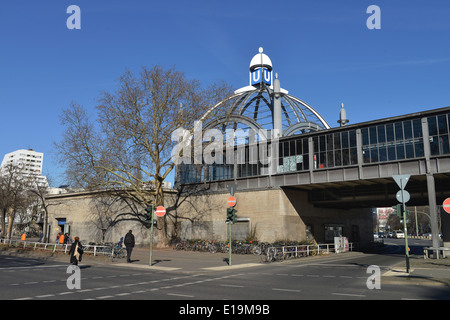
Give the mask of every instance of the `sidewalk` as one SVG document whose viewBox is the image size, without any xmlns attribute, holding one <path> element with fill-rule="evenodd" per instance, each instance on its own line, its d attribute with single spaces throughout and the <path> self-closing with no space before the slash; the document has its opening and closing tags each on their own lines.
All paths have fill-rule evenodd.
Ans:
<svg viewBox="0 0 450 320">
<path fill-rule="evenodd" d="M 153 249 L 152 254 L 152 265 L 150 268 L 149 255 L 149 248 L 134 248 L 131 257 L 132 263 L 127 263 L 125 259 L 115 259 L 112 263 L 113 265 L 156 270 L 191 272 L 203 272 L 235 269 L 260 266 L 264 265 L 261 261 L 261 256 L 232 254 L 230 267 L 229 263 L 229 253 L 217 253 L 213 254 L 205 252 L 184 251 L 176 250 L 171 248 L 163 249 Z"/>
<path fill-rule="evenodd" d="M 427 285 L 450 286 L 450 259 L 426 259 L 415 257 L 410 257 L 410 272 L 406 274 L 406 261 L 404 261 L 382 275 L 382 282 L 389 283 L 409 284 L 416 285 Z"/>
</svg>

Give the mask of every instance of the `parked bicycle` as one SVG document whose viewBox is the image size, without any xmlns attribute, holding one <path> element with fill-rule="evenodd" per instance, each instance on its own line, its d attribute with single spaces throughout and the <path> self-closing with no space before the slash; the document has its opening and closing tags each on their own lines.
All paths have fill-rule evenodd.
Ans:
<svg viewBox="0 0 450 320">
<path fill-rule="evenodd" d="M 334 244 L 322 244 L 300 243 L 293 241 L 280 241 L 273 243 L 254 241 L 251 242 L 235 241 L 231 244 L 231 249 L 233 254 L 249 254 L 260 255 L 263 262 L 269 262 L 285 260 L 330 253 L 334 251 Z M 199 251 L 215 253 L 229 253 L 230 245 L 228 241 L 189 240 L 179 240 L 174 244 L 174 249 L 179 250 L 184 250 Z"/>
<path fill-rule="evenodd" d="M 113 253 L 113 257 L 116 258 L 120 258 L 118 259 L 125 258 L 126 256 L 126 250 L 121 246 L 118 245 L 114 247 L 112 251 Z"/>
<path fill-rule="evenodd" d="M 269 247 L 267 250 L 266 254 L 261 256 L 263 262 L 272 262 L 279 261 L 283 260 L 283 252 L 282 247 Z"/>
</svg>

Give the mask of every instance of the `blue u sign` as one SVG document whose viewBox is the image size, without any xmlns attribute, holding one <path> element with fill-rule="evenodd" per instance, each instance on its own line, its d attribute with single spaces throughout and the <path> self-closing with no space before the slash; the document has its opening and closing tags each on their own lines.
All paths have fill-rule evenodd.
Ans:
<svg viewBox="0 0 450 320">
<path fill-rule="evenodd" d="M 269 85 L 269 86 L 272 85 L 272 71 L 268 70 L 269 69 L 262 67 L 264 68 L 259 68 L 255 70 L 250 73 L 250 84 L 253 85 L 263 82 Z"/>
</svg>

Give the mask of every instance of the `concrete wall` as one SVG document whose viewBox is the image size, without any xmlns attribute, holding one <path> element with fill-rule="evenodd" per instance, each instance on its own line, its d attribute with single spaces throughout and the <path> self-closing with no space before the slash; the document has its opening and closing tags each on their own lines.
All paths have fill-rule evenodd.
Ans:
<svg viewBox="0 0 450 320">
<path fill-rule="evenodd" d="M 286 240 L 326 242 L 326 229 L 340 229 L 349 240 L 361 242 L 364 248 L 373 238 L 372 214 L 370 209 L 345 210 L 316 208 L 309 203 L 306 193 L 293 189 L 267 189 L 241 192 L 236 193 L 238 217 L 246 220 L 232 225 L 232 238 L 242 240 L 251 236 L 261 241 L 273 242 Z M 84 193 L 51 196 L 46 200 L 51 204 L 49 208 L 49 221 L 52 233 L 50 239 L 54 239 L 59 230 L 57 226 L 57 218 L 65 218 L 70 227 L 71 236 L 78 236 L 84 241 L 102 242 L 102 229 L 106 229 L 104 240 L 108 242 L 117 242 L 131 228 L 138 244 L 148 245 L 150 237 L 149 229 L 139 222 L 134 221 L 129 217 L 111 227 L 109 223 L 114 215 L 130 211 L 127 207 L 118 203 L 105 205 L 105 201 L 99 205 L 98 194 Z M 228 193 L 198 193 L 188 196 L 180 195 L 170 192 L 165 195 L 165 205 L 168 213 L 165 218 L 158 218 L 161 229 L 163 219 L 167 225 L 168 235 L 179 238 L 223 241 L 227 240 L 227 224 L 225 224 Z M 154 244 L 161 243 L 162 232 L 155 229 Z"/>
<path fill-rule="evenodd" d="M 118 242 L 131 228 L 135 234 L 137 243 L 149 243 L 150 233 L 149 228 L 139 222 L 135 221 L 131 215 L 126 214 L 130 212 L 130 208 L 122 203 L 115 201 L 101 193 L 95 192 L 91 193 L 87 192 L 80 192 L 78 193 L 69 193 L 58 195 L 51 195 L 47 197 L 49 215 L 50 233 L 50 240 L 54 241 L 58 232 L 62 231 L 63 227 L 58 226 L 58 219 L 66 219 L 66 224 L 70 225 L 70 236 L 73 237 L 77 236 L 86 243 L 91 242 Z M 120 222 L 116 223 L 111 222 L 120 214 L 125 214 Z M 142 209 L 142 213 L 146 212 Z"/>
</svg>

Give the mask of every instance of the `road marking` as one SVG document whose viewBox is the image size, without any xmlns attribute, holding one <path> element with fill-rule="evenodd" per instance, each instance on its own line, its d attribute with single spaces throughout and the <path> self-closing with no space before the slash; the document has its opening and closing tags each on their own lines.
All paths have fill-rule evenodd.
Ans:
<svg viewBox="0 0 450 320">
<path fill-rule="evenodd" d="M 171 293 L 167 293 L 167 295 L 174 296 L 185 297 L 192 298 L 195 296 L 189 295 L 177 294 Z"/>
<path fill-rule="evenodd" d="M 242 268 L 247 268 L 252 267 L 261 266 L 264 264 L 258 263 L 248 263 L 244 264 L 241 264 L 229 266 L 212 267 L 204 268 L 200 268 L 204 270 L 219 271 L 230 270 Z"/>
<path fill-rule="evenodd" d="M 133 267 L 138 268 L 150 270 L 154 270 L 171 271 L 179 270 L 182 268 L 168 267 L 156 266 L 142 265 L 134 264 Z M 114 266 L 121 267 L 129 267 L 129 264 L 123 263 L 116 263 L 118 264 L 114 264 Z"/>
<path fill-rule="evenodd" d="M 85 289 L 81 290 L 76 291 L 78 292 L 89 292 L 94 290 L 91 289 Z"/>
<path fill-rule="evenodd" d="M 79 290 L 57 293 L 49 295 L 44 295 L 32 297 L 19 298 L 15 300 L 28 300 L 41 297 L 60 296 L 67 295 L 75 293 L 80 293 L 92 291 L 105 290 L 119 288 L 127 286 L 128 287 L 144 284 L 171 281 L 183 279 L 190 279 L 202 276 L 202 274 L 198 274 L 196 275 L 191 275 L 174 277 L 152 281 L 110 286 Z M 120 293 L 113 295 L 107 295 L 94 298 L 88 300 L 103 299 L 112 298 L 120 296 L 124 296 L 134 294 L 139 294 L 149 292 L 157 291 L 163 289 L 169 289 L 174 287 L 183 286 L 193 285 L 205 282 L 212 281 L 216 281 L 230 278 L 245 275 L 242 273 L 240 274 L 236 274 L 219 277 L 196 281 L 187 282 L 175 285 L 149 289 L 130 292 Z M 168 293 L 168 295 L 180 296 L 181 297 L 193 298 L 195 296 L 189 295 L 184 295 L 180 294 Z M 244 286 L 232 285 L 227 285 L 241 288 Z M 48 280 L 53 282 L 58 280 Z M 13 285 L 19 285 L 18 283 Z"/>
<path fill-rule="evenodd" d="M 1 267 L 0 270 L 10 270 L 27 269 L 32 269 L 49 268 L 53 268 L 66 267 L 67 269 L 67 265 L 45 265 L 43 266 L 36 266 L 12 267 Z"/>
<path fill-rule="evenodd" d="M 36 298 L 41 298 L 52 297 L 55 295 L 53 294 L 46 294 L 48 295 L 44 295 L 36 296 Z"/>
<path fill-rule="evenodd" d="M 361 297 L 366 297 L 365 295 L 355 294 L 338 293 L 332 293 L 332 295 L 345 296 Z"/>
<path fill-rule="evenodd" d="M 220 284 L 220 286 L 225 287 L 233 287 L 238 288 L 242 288 L 245 286 L 239 285 L 234 285 L 224 284 Z"/>
<path fill-rule="evenodd" d="M 131 293 L 125 292 L 126 293 L 121 293 L 115 295 L 117 296 L 122 296 L 131 295 Z"/>
<path fill-rule="evenodd" d="M 274 291 L 278 291 L 293 292 L 300 292 L 300 290 L 292 289 L 275 288 L 273 288 L 271 289 Z"/>
</svg>

